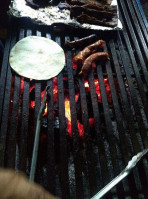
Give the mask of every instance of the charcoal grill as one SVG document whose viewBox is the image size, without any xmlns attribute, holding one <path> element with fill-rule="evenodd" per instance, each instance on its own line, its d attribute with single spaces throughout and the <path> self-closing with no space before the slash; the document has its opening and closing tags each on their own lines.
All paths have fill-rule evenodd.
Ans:
<svg viewBox="0 0 148 199">
<path fill-rule="evenodd" d="M 47 115 L 41 129 L 41 135 L 45 135 L 45 139 L 41 139 L 36 174 L 36 181 L 42 185 L 52 193 L 64 199 L 84 199 L 91 197 L 121 172 L 131 158 L 139 152 L 148 147 L 148 97 L 148 32 L 148 28 L 146 20 L 142 14 L 139 1 L 118 0 L 120 16 L 124 29 L 123 31 L 111 32 L 77 30 L 66 27 L 56 25 L 49 27 L 32 24 L 29 19 L 10 19 L 10 23 L 9 34 L 6 42 L 0 81 L 0 166 L 18 169 L 24 171 L 28 176 L 30 171 L 32 146 L 36 124 L 37 117 L 41 102 L 41 94 L 47 85 L 51 86 L 48 92 L 47 105 Z M 35 81 L 20 77 L 11 71 L 8 60 L 10 50 L 17 41 L 29 35 L 34 35 L 43 36 L 54 40 L 65 49 L 66 57 L 66 68 L 57 76 L 58 98 L 55 108 L 53 89 L 54 84 L 52 80 L 44 81 Z M 105 40 L 105 50 L 109 53 L 111 60 L 104 65 L 98 64 L 96 70 L 90 72 L 88 79 L 89 87 L 90 91 L 89 96 L 89 102 L 85 87 L 85 81 L 83 77 L 77 77 L 75 71 L 72 67 L 72 55 L 77 52 L 72 52 L 64 47 L 65 40 L 71 40 L 89 35 L 91 33 L 96 33 L 99 39 Z M 108 199 L 115 198 L 121 199 L 126 198 L 148 198 L 148 164 L 145 158 L 134 171 L 130 175 L 107 194 L 104 198 Z M 70 103 L 72 136 L 67 135 L 67 119 L 65 116 L 65 86 L 68 90 Z M 101 97 L 101 101 L 98 101 L 94 79 L 98 79 L 100 88 Z M 84 129 L 84 137 L 79 136 L 78 119 L 79 117 Z M 108 79 L 111 95 L 111 102 L 108 97 L 104 78 Z M 75 100 L 76 84 L 79 89 L 80 95 L 77 101 Z M 35 102 L 35 106 L 33 112 L 30 108 L 30 102 L 33 98 Z M 90 124 L 89 120 L 90 116 L 94 118 L 94 125 Z M 30 89 L 34 84 L 34 94 L 31 94 Z M 58 113 L 58 121 L 55 116 L 55 109 Z"/>
</svg>

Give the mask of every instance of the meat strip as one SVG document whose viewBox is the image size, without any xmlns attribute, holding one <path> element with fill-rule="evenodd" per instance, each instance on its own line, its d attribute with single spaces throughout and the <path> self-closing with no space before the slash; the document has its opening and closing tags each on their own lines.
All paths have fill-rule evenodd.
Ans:
<svg viewBox="0 0 148 199">
<path fill-rule="evenodd" d="M 86 23 L 96 25 L 106 26 L 111 27 L 115 27 L 117 24 L 117 22 L 107 21 L 104 19 L 100 20 L 95 18 L 96 17 L 90 17 L 90 16 L 86 14 L 82 14 L 76 18 L 78 22 L 82 23 Z"/>
<path fill-rule="evenodd" d="M 86 37 L 73 41 L 67 41 L 65 42 L 65 46 L 72 48 L 80 47 L 84 45 L 85 43 L 85 45 L 88 44 L 92 43 L 96 38 L 96 34 L 92 34 L 92 35 Z"/>
<path fill-rule="evenodd" d="M 105 10 L 99 10 L 91 9 L 86 7 L 80 6 L 74 5 L 76 6 L 71 6 L 71 10 L 70 8 L 71 13 L 71 17 L 77 17 L 82 14 L 85 14 L 91 16 L 89 17 L 94 17 L 99 20 L 104 19 L 106 19 L 111 20 L 116 14 L 117 13 L 107 11 Z"/>
</svg>

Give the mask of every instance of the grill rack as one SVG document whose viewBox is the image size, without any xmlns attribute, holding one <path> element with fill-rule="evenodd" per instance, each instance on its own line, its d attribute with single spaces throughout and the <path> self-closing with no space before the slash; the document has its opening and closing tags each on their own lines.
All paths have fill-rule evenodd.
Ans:
<svg viewBox="0 0 148 199">
<path fill-rule="evenodd" d="M 106 44 L 105 48 L 109 53 L 112 61 L 107 63 L 105 67 L 100 65 L 97 66 L 97 73 L 90 72 L 89 80 L 93 114 L 95 120 L 96 144 L 91 137 L 91 130 L 88 120 L 88 109 L 83 77 L 78 79 L 80 90 L 80 101 L 82 110 L 82 118 L 84 126 L 85 136 L 85 150 L 81 151 L 81 140 L 78 135 L 77 120 L 77 112 L 75 100 L 74 73 L 71 66 L 71 51 L 65 49 L 66 55 L 66 70 L 58 75 L 59 120 L 60 124 L 59 133 L 60 134 L 59 141 L 60 163 L 56 169 L 55 144 L 55 136 L 53 106 L 53 92 L 52 88 L 53 84 L 52 80 L 43 82 L 35 81 L 35 111 L 33 121 L 30 121 L 29 114 L 29 95 L 30 81 L 25 78 L 22 99 L 20 95 L 21 78 L 12 72 L 9 66 L 8 59 L 10 50 L 18 40 L 30 35 L 44 36 L 53 39 L 63 47 L 64 40 L 73 40 L 74 37 L 82 37 L 90 33 L 82 30 L 78 33 L 67 28 L 60 32 L 55 31 L 55 26 L 48 27 L 33 25 L 28 19 L 11 20 L 8 38 L 6 42 L 3 62 L 1 71 L 0 88 L 0 166 L 15 168 L 23 171 L 29 173 L 29 163 L 27 159 L 27 139 L 29 131 L 29 123 L 33 122 L 35 130 L 37 116 L 41 102 L 41 90 L 44 85 L 50 85 L 48 104 L 47 151 L 47 169 L 45 178 L 43 170 L 38 163 L 36 175 L 36 181 L 41 184 L 51 192 L 65 199 L 74 198 L 88 198 L 105 186 L 114 176 L 118 175 L 132 157 L 144 148 L 148 147 L 147 137 L 148 129 L 148 124 L 147 120 L 148 114 L 148 102 L 147 98 L 148 84 L 148 73 L 147 69 L 148 57 L 148 48 L 147 25 L 143 19 L 139 10 L 139 2 L 135 0 L 131 1 L 125 0 L 119 0 L 120 18 L 124 27 L 124 31 L 117 31 L 117 33 L 105 33 L 97 31 L 98 38 L 105 40 Z M 146 158 L 133 172 L 127 179 L 117 185 L 105 198 L 148 198 L 148 193 L 147 189 L 148 181 L 148 166 Z M 63 88 L 64 90 L 63 77 L 65 74 L 68 78 L 68 84 L 71 107 L 72 128 L 73 138 L 70 142 L 72 145 L 72 150 L 66 135 L 66 126 Z M 94 76 L 97 76 L 99 80 L 102 99 L 102 105 L 106 126 L 106 130 L 102 129 L 101 122 L 101 111 L 97 99 L 94 83 Z M 110 113 L 110 106 L 107 99 L 103 78 L 108 77 L 112 95 L 113 105 L 114 121 Z M 75 170 L 74 184 L 70 182 L 70 178 L 69 165 L 71 160 Z M 118 81 L 119 89 L 118 91 L 114 81 L 115 76 Z M 114 131 L 113 122 L 117 124 L 117 132 Z M 20 140 L 19 150 L 18 147 L 18 136 Z M 12 77 L 15 77 L 15 82 L 12 81 Z M 11 105 L 11 99 L 14 99 Z"/>
</svg>

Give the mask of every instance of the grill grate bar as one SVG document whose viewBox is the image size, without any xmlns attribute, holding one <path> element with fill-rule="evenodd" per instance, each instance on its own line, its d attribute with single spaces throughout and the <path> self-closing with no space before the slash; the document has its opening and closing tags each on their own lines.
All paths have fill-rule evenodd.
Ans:
<svg viewBox="0 0 148 199">
<path fill-rule="evenodd" d="M 71 65 L 72 65 L 71 60 L 71 52 L 69 51 L 66 52 L 67 61 L 66 66 L 67 64 L 68 78 L 69 93 L 70 101 L 70 106 L 71 116 L 72 126 L 73 144 L 73 154 L 74 158 L 75 172 L 76 190 L 76 197 L 82 199 L 80 198 L 84 198 L 83 184 L 82 177 L 82 160 L 83 162 L 82 156 L 80 152 L 79 143 L 80 141 L 78 135 L 77 120 L 77 116 L 75 104 L 75 97 L 74 82 L 72 70 Z M 69 38 L 65 38 L 66 40 Z"/>
<path fill-rule="evenodd" d="M 135 113 L 138 118 L 139 126 L 139 132 L 141 132 L 141 136 L 143 139 L 144 147 L 147 147 L 147 142 L 148 144 L 147 139 L 146 130 L 144 126 L 144 124 L 141 117 L 140 118 L 141 114 L 139 110 L 140 110 L 140 109 L 137 99 L 137 98 L 134 88 L 132 80 L 130 76 L 129 66 L 127 64 L 127 58 L 125 61 L 125 57 L 126 57 L 123 50 L 123 46 L 120 36 L 119 37 L 118 44 L 120 51 L 121 54 L 119 55 L 122 55 L 123 65 L 124 63 L 124 69 L 125 69 L 128 82 L 129 87 L 130 89 L 130 93 L 132 100 L 135 110 Z M 146 179 L 144 175 L 142 178 L 141 173 L 140 171 L 139 173 L 142 185 L 145 186 Z M 143 169 L 144 169 L 144 168 L 140 168 Z M 142 167 L 142 165 L 140 166 Z"/>
<path fill-rule="evenodd" d="M 23 81 L 24 81 L 23 93 L 22 108 L 21 122 L 20 139 L 20 152 L 19 165 L 19 169 L 25 172 L 26 172 L 27 168 L 27 150 L 28 146 L 27 142 L 29 134 L 28 136 L 28 132 L 29 112 L 29 94 L 30 82 L 29 80 L 25 78 Z M 31 30 L 27 30 L 26 32 L 26 36 L 28 36 L 32 35 L 32 31 Z"/>
<path fill-rule="evenodd" d="M 111 120 L 110 115 L 109 107 L 108 105 L 106 91 L 105 87 L 104 82 L 102 71 L 102 66 L 100 65 L 97 66 L 97 71 L 99 82 L 101 94 L 103 106 L 105 119 L 107 129 L 108 137 L 107 135 L 108 139 L 109 147 L 111 155 L 113 165 L 114 173 L 115 176 L 119 174 L 121 170 L 120 169 L 119 158 L 117 152 L 117 139 L 114 134 Z M 124 191 L 124 189 L 122 183 L 120 183 L 116 186 L 117 188 L 117 193 L 120 197 L 121 198 L 125 198 Z"/>
<path fill-rule="evenodd" d="M 127 33 L 124 32 L 123 35 L 125 43 L 126 41 L 126 46 L 129 53 L 133 68 L 133 69 L 135 73 L 136 78 L 138 85 L 138 87 L 140 94 L 141 97 L 143 102 L 145 113 L 146 111 L 146 115 L 148 115 L 148 106 L 147 97 L 145 93 L 142 80 L 140 76 L 139 69 L 138 71 L 138 66 L 136 62 L 134 54 L 129 40 Z M 121 37 L 122 37 L 121 33 L 120 36 Z"/>
<path fill-rule="evenodd" d="M 120 51 L 120 55 L 123 62 L 124 67 L 126 74 L 127 79 L 130 91 L 130 96 L 131 94 L 132 101 L 134 108 L 135 112 L 139 125 L 139 129 L 141 133 L 141 137 L 143 138 L 144 147 L 147 147 L 147 143 L 148 143 L 146 130 L 144 124 L 142 120 L 142 118 L 140 110 L 140 105 L 138 103 L 136 92 L 134 88 L 133 82 L 131 78 L 129 69 L 129 65 L 127 65 L 127 59 L 125 59 L 126 57 L 123 49 L 123 45 L 121 39 L 119 34 L 119 36 L 118 44 Z"/>
<path fill-rule="evenodd" d="M 14 85 L 13 98 L 11 99 L 13 103 L 12 107 L 12 111 L 10 125 L 9 139 L 8 143 L 9 147 L 7 149 L 7 163 L 8 167 L 14 168 L 15 166 L 15 158 L 13 157 L 16 157 L 16 141 L 18 137 L 17 130 L 18 126 L 19 108 L 20 90 L 20 83 L 21 79 L 20 77 L 16 75 L 14 81 Z M 19 35 L 19 40 L 23 38 L 24 38 L 24 30 L 21 29 Z"/>
<path fill-rule="evenodd" d="M 123 116 L 121 112 L 119 104 L 117 99 L 118 99 L 116 92 L 116 91 L 113 78 L 112 73 L 110 62 L 107 62 L 106 64 L 106 68 L 109 80 L 109 82 L 111 90 L 112 97 L 114 108 L 115 113 L 117 122 L 117 127 L 119 132 L 119 136 L 121 148 L 121 152 L 122 152 L 125 165 L 127 165 L 129 160 L 130 159 L 132 158 L 132 154 L 131 153 L 132 149 L 131 149 L 129 140 L 128 139 L 126 133 L 125 135 L 126 130 L 124 126 L 123 121 L 124 121 Z M 136 187 L 135 180 L 133 175 L 131 175 L 127 177 L 130 189 L 130 197 L 134 199 L 138 195 Z M 105 51 L 107 51 L 107 49 L 105 46 Z M 128 150 L 128 154 L 127 152 Z"/>
<path fill-rule="evenodd" d="M 144 37 L 145 38 L 147 43 L 148 43 L 148 35 L 147 37 L 148 32 L 145 26 L 144 22 L 141 17 L 141 14 L 137 5 L 136 1 L 132 1 L 133 6 L 136 14 L 137 15 L 137 19 L 139 23 L 139 25 L 141 29 L 142 33 L 143 31 Z"/>
<path fill-rule="evenodd" d="M 142 69 L 145 79 L 145 80 L 148 86 L 148 74 L 146 65 L 144 61 L 144 59 L 142 55 L 142 53 L 139 46 L 138 41 L 133 28 L 131 21 L 126 8 L 125 3 L 121 0 L 120 3 L 121 1 L 120 5 L 121 3 L 122 10 L 124 13 L 125 18 L 126 22 L 128 25 L 128 27 L 130 35 L 131 38 L 137 54 L 137 56 L 140 62 Z M 123 21 L 122 16 L 122 14 L 120 18 L 123 23 Z M 125 28 L 124 24 L 123 27 Z"/>
<path fill-rule="evenodd" d="M 20 143 L 20 158 L 19 169 L 25 172 L 26 172 L 27 168 L 27 164 L 26 166 L 27 160 L 27 150 L 26 150 L 28 146 L 27 142 L 28 136 L 28 123 L 29 107 L 29 92 L 30 82 L 26 80 L 24 80 L 24 87 L 23 100 L 22 109 L 21 122 L 21 126 Z"/>
<path fill-rule="evenodd" d="M 141 5 L 140 0 L 136 0 L 134 4 L 136 6 L 134 7 L 138 7 L 137 8 L 140 13 L 140 17 L 139 15 L 140 19 L 142 19 L 143 20 L 145 27 L 147 30 L 148 32 L 148 24 L 145 14 Z"/>
<path fill-rule="evenodd" d="M 112 58 L 114 61 L 114 65 L 116 69 L 119 85 L 121 94 L 121 98 L 123 103 L 124 115 L 125 118 L 129 120 L 126 121 L 128 125 L 129 131 L 133 137 L 133 139 L 132 139 L 134 144 L 133 144 L 136 148 L 137 151 L 134 152 L 137 153 L 140 151 L 141 151 L 141 146 L 140 148 L 139 142 L 136 138 L 135 136 L 135 132 L 136 132 L 134 120 L 132 116 L 131 111 L 132 111 L 128 101 L 127 95 L 125 89 L 123 80 L 121 74 L 118 61 L 115 48 L 113 41 L 110 41 L 109 43 L 111 50 Z"/>
<path fill-rule="evenodd" d="M 52 80 L 49 80 L 47 83 L 48 86 L 50 86 L 50 89 L 48 90 L 48 94 L 47 109 L 47 122 L 48 120 L 47 127 L 47 143 L 48 141 L 47 150 L 47 177 L 48 183 L 47 188 L 51 193 L 55 194 L 56 192 L 55 172 L 55 165 L 54 148 L 54 119 L 53 106 L 54 108 L 53 101 L 53 84 Z"/>
<path fill-rule="evenodd" d="M 84 84 L 84 78 L 82 77 L 80 77 L 78 81 L 79 83 L 80 94 L 81 112 L 82 116 L 82 120 L 84 127 L 84 132 L 85 140 L 84 140 L 86 151 L 86 158 L 88 169 L 88 174 L 89 186 L 90 190 L 89 197 L 94 195 L 95 193 L 96 187 L 97 189 L 99 185 L 96 184 L 96 168 L 95 159 L 95 155 L 93 151 L 92 139 L 90 135 L 91 135 L 90 129 L 89 118 L 88 114 L 87 101 Z M 78 39 L 76 36 L 75 39 Z M 78 51 L 75 52 L 78 53 Z M 98 178 L 99 180 L 99 175 Z"/>
<path fill-rule="evenodd" d="M 13 31 L 13 27 L 12 29 L 13 23 L 10 27 L 10 28 L 8 32 L 8 37 L 5 44 L 5 49 L 4 53 L 2 66 L 0 76 L 1 74 L 0 79 L 0 116 L 1 116 L 2 116 L 3 106 L 3 102 L 4 104 L 3 99 L 4 101 L 3 97 L 5 92 L 6 76 L 7 78 L 8 63 L 9 53 L 11 41 L 11 31 Z M 2 119 L 1 117 L 0 117 L 0 124 Z"/>
<path fill-rule="evenodd" d="M 13 101 L 12 112 L 10 124 L 9 140 L 8 143 L 9 147 L 7 149 L 7 163 L 8 167 L 13 168 L 15 167 L 15 158 L 13 157 L 16 157 L 16 145 L 17 133 L 18 121 L 18 117 L 19 101 L 20 84 L 20 77 L 15 76 L 14 91 Z"/>
<path fill-rule="evenodd" d="M 130 15 L 133 22 L 133 26 L 136 30 L 139 38 L 140 38 L 141 45 L 143 49 L 144 54 L 145 52 L 145 57 L 146 57 L 148 61 L 148 56 L 147 54 L 148 48 L 146 44 L 148 42 L 147 38 L 148 40 L 148 38 L 147 36 L 144 40 L 144 36 L 140 27 L 140 25 L 138 21 L 135 13 L 131 2 L 130 1 L 126 1 L 129 9 L 130 11 Z"/>
<path fill-rule="evenodd" d="M 9 111 L 6 110 L 9 110 L 10 97 L 11 89 L 11 80 L 12 76 L 11 72 L 10 67 L 8 67 L 7 76 L 6 84 L 5 89 L 4 102 L 3 107 L 2 118 L 0 134 L 1 145 L 0 156 L 0 165 L 4 167 L 6 159 L 5 157 L 6 149 L 6 141 L 7 133 L 7 129 L 9 125 L 8 126 L 8 121 L 10 114 L 9 116 Z M 12 38 L 10 48 L 11 49 L 14 45 L 16 41 L 16 35 L 13 31 Z"/>
<path fill-rule="evenodd" d="M 79 81 L 80 97 L 81 108 L 82 120 L 84 128 L 85 145 L 86 151 L 86 158 L 88 169 L 88 174 L 89 186 L 90 190 L 89 197 L 93 196 L 95 194 L 95 190 L 101 188 L 104 185 L 100 182 L 102 182 L 102 177 L 101 179 L 100 175 L 97 175 L 96 166 L 97 166 L 95 162 L 95 155 L 93 149 L 93 141 L 91 137 L 91 133 L 89 121 L 89 118 L 87 104 L 87 98 L 84 85 L 85 82 L 83 77 L 79 77 L 78 83 Z M 96 179 L 97 178 L 99 182 L 99 184 L 98 185 Z M 77 38 L 79 37 L 74 37 L 75 40 L 79 39 Z M 76 55 L 78 52 L 79 51 L 76 51 Z M 101 187 L 100 186 L 101 184 Z"/>
<path fill-rule="evenodd" d="M 61 161 L 60 168 L 60 180 L 61 184 L 62 196 L 63 198 L 68 199 L 70 198 L 69 182 L 68 169 L 68 158 L 67 160 L 68 155 L 67 146 L 66 129 L 66 122 L 65 113 L 64 96 L 64 92 L 63 77 L 63 73 L 61 72 L 58 76 L 58 93 L 59 111 L 59 124 L 60 144 L 60 163 Z M 56 41 L 60 46 L 61 44 L 61 42 L 59 37 L 56 37 Z"/>
<path fill-rule="evenodd" d="M 141 147 L 138 137 L 136 137 L 136 133 L 132 130 L 135 128 L 131 127 L 135 124 L 134 123 L 133 119 L 129 112 L 130 106 L 129 108 L 129 103 L 127 106 L 126 104 L 125 110 L 125 114 L 127 114 L 129 115 L 125 117 L 129 119 L 128 120 L 131 120 L 129 125 L 129 121 L 128 122 L 129 130 L 131 131 L 129 131 L 131 138 L 132 144 L 133 142 L 134 149 L 136 153 L 141 150 Z M 114 54 L 115 50 L 115 45 L 114 47 L 113 42 L 111 42 L 112 44 L 111 43 L 112 50 L 111 48 L 112 54 Z M 140 178 L 142 183 L 143 179 L 141 175 L 140 174 L 140 173 L 139 171 Z M 123 97 L 122 95 L 122 98 L 127 96 L 126 95 L 125 93 Z M 114 56 L 113 59 L 115 62 L 115 57 L 117 56 Z M 123 92 L 123 88 L 122 86 L 121 92 Z M 119 75 L 118 79 L 118 81 L 120 77 Z M 119 85 L 121 80 L 120 78 Z M 125 106 L 125 101 L 124 104 Z M 135 131 L 137 130 L 136 128 Z M 128 101 L 127 99 L 126 101 Z M 117 65 L 116 66 L 117 68 Z"/>
<path fill-rule="evenodd" d="M 98 105 L 96 93 L 94 83 L 94 79 L 92 71 L 91 71 L 88 78 L 89 78 L 89 82 L 91 98 L 92 102 L 93 115 L 95 123 L 96 137 L 96 138 L 98 149 L 99 156 L 101 169 L 102 179 L 104 181 L 104 185 L 106 185 L 111 180 L 113 176 L 112 171 L 112 164 L 110 168 L 109 168 L 108 164 L 108 160 L 104 143 L 105 139 L 105 137 L 102 130 L 101 126 L 100 115 L 98 108 Z M 108 197 L 112 197 L 109 195 L 112 194 L 110 193 L 109 192 Z M 109 153 L 108 155 L 110 155 Z"/>
<path fill-rule="evenodd" d="M 10 68 L 8 68 L 7 79 L 6 84 L 5 91 L 7 91 L 4 98 L 4 102 L 2 116 L 2 120 L 0 132 L 1 132 L 0 137 L 1 142 L 0 159 L 0 164 L 3 168 L 5 164 L 5 159 L 6 159 L 5 157 L 6 153 L 5 155 L 6 149 L 6 141 L 7 133 L 9 112 L 7 111 L 9 106 L 10 95 L 11 89 L 11 73 Z"/>
<path fill-rule="evenodd" d="M 80 93 L 81 106 L 82 112 L 82 117 L 84 128 L 85 139 L 86 147 L 86 154 L 88 167 L 89 183 L 90 190 L 91 194 L 92 197 L 95 193 L 96 188 L 98 187 L 96 183 L 96 173 L 95 156 L 93 150 L 91 135 L 89 121 L 88 110 L 87 106 L 87 102 L 85 90 L 84 85 L 84 81 L 83 77 L 79 79 Z"/>
</svg>

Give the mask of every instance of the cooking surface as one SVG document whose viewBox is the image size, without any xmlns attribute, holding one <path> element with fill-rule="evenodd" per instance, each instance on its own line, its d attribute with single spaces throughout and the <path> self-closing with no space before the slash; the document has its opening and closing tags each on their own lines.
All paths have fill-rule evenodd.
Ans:
<svg viewBox="0 0 148 199">
<path fill-rule="evenodd" d="M 24 171 L 29 175 L 33 142 L 37 116 L 46 85 L 50 86 L 47 101 L 47 111 L 44 109 L 43 116 L 38 163 L 36 173 L 36 181 L 41 184 L 51 192 L 65 199 L 74 198 L 89 198 L 101 189 L 117 175 L 119 174 L 133 156 L 144 149 L 148 147 L 148 124 L 147 120 L 148 114 L 148 102 L 147 98 L 148 90 L 148 73 L 147 69 L 148 61 L 148 45 L 147 28 L 145 22 L 141 16 L 138 5 L 136 1 L 118 0 L 124 31 L 112 32 L 107 33 L 99 31 L 87 32 L 62 27 L 58 28 L 53 26 L 49 27 L 34 25 L 26 19 L 12 20 L 6 45 L 0 81 L 0 166 L 10 167 Z M 66 56 L 66 67 L 56 78 L 46 81 L 36 81 L 23 78 L 12 72 L 8 63 L 9 54 L 10 50 L 17 41 L 29 35 L 43 36 L 54 40 L 64 49 Z M 65 40 L 71 40 L 89 35 L 91 33 L 96 33 L 98 38 L 105 40 L 105 49 L 109 54 L 111 60 L 104 65 L 99 64 L 94 71 L 90 72 L 88 80 L 77 76 L 76 70 L 72 68 L 72 57 L 77 52 L 68 50 L 64 46 Z M 146 158 L 139 165 L 129 176 L 107 194 L 105 198 L 148 198 L 148 166 Z"/>
</svg>

